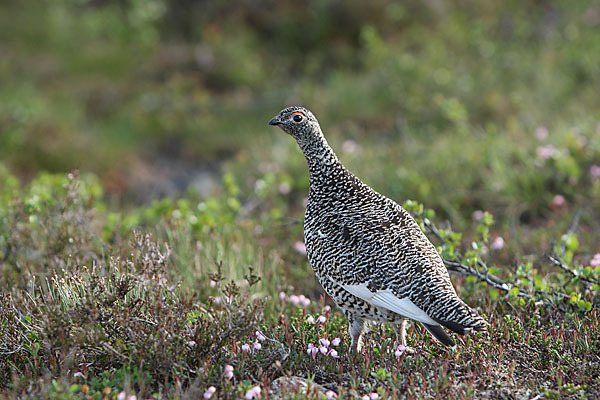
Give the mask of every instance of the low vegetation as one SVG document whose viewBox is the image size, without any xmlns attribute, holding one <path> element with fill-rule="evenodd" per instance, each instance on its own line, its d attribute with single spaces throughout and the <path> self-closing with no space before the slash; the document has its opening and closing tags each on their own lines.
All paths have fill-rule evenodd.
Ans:
<svg viewBox="0 0 600 400">
<path fill-rule="evenodd" d="M 56 0 L 23 7 L 19 1 L 7 0 L 0 3 L 0 51 L 0 197 L 0 398 L 106 399 L 227 398 L 439 398 L 592 399 L 600 397 L 600 121 L 599 74 L 600 10 L 595 2 L 427 2 L 407 6 L 390 1 L 311 1 L 308 8 L 289 0 L 271 3 L 267 14 L 253 2 L 239 1 L 233 14 L 229 2 Z M 345 318 L 324 294 L 306 261 L 301 218 L 308 187 L 305 161 L 292 139 L 265 125 L 288 102 L 313 109 L 342 162 L 374 188 L 406 206 L 442 254 L 460 296 L 489 319 L 489 333 L 457 338 L 457 350 L 444 349 L 418 326 L 409 327 L 408 343 L 418 351 L 409 355 L 398 343 L 392 326 L 373 325 L 361 355 L 350 355 Z"/>
</svg>

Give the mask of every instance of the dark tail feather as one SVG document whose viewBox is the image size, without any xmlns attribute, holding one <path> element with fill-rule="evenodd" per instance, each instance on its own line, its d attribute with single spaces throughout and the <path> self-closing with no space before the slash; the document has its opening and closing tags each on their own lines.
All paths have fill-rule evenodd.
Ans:
<svg viewBox="0 0 600 400">
<path fill-rule="evenodd" d="M 438 340 L 443 344 L 449 347 L 454 347 L 456 344 L 448 335 L 441 326 L 437 325 L 433 325 L 422 323 L 422 324 L 429 332 L 432 336 Z"/>
</svg>

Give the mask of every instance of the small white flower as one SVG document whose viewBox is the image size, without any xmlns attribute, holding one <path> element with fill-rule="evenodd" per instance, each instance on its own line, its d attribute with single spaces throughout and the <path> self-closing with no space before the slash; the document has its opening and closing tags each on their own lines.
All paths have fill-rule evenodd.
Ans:
<svg viewBox="0 0 600 400">
<path fill-rule="evenodd" d="M 324 346 L 320 345 L 322 346 L 319 346 L 319 351 L 323 354 L 327 354 L 328 350 L 328 348 Z"/>
<path fill-rule="evenodd" d="M 332 349 L 329 351 L 329 355 L 333 358 L 339 358 L 338 352 L 334 349 Z"/>
<path fill-rule="evenodd" d="M 117 396 L 117 400 L 126 400 L 127 396 L 127 395 L 125 391 L 121 391 Z"/>
<path fill-rule="evenodd" d="M 303 306 L 306 307 L 308 307 L 309 306 L 311 301 L 306 297 L 303 295 L 301 295 L 300 298 L 301 301 Z"/>
<path fill-rule="evenodd" d="M 257 342 L 256 341 L 253 345 L 253 349 L 258 351 L 261 350 L 262 346 L 261 343 Z"/>
<path fill-rule="evenodd" d="M 283 291 L 279 293 L 279 298 L 281 301 L 285 300 L 286 296 L 286 295 Z"/>
<path fill-rule="evenodd" d="M 300 303 L 300 299 L 298 295 L 293 294 L 289 297 L 290 303 L 291 301 L 294 305 L 298 305 Z"/>
<path fill-rule="evenodd" d="M 379 394 L 375 392 L 373 392 L 369 394 L 369 399 L 371 400 L 375 400 L 379 399 Z"/>
<path fill-rule="evenodd" d="M 195 341 L 191 340 L 187 342 L 187 345 L 191 347 L 197 346 L 196 345 L 197 343 Z"/>
<path fill-rule="evenodd" d="M 484 217 L 485 212 L 481 210 L 477 210 L 473 212 L 473 219 L 478 222 L 482 220 Z"/>
<path fill-rule="evenodd" d="M 315 320 L 314 317 L 309 315 L 306 320 L 307 322 L 311 324 L 315 324 Z"/>
<path fill-rule="evenodd" d="M 286 195 L 290 193 L 291 189 L 291 187 L 289 183 L 283 182 L 279 185 L 278 189 L 279 193 L 283 195 Z"/>
<path fill-rule="evenodd" d="M 565 205 L 566 201 L 563 195 L 558 194 L 556 195 L 555 195 L 551 203 L 552 208 L 557 209 L 562 207 Z"/>
<path fill-rule="evenodd" d="M 325 316 L 321 315 L 320 315 L 317 320 L 319 321 L 317 322 L 324 323 L 325 323 L 327 319 L 326 318 Z"/>
<path fill-rule="evenodd" d="M 245 352 L 251 351 L 250 350 L 250 345 L 246 343 L 241 346 L 241 350 Z"/>
<path fill-rule="evenodd" d="M 504 244 L 504 239 L 500 236 L 499 236 L 495 238 L 490 247 L 491 250 L 499 250 L 503 248 L 505 243 Z"/>
<path fill-rule="evenodd" d="M 330 312 L 331 308 L 329 305 L 326 305 L 324 308 L 325 313 L 326 313 Z"/>
<path fill-rule="evenodd" d="M 403 345 L 399 345 L 395 351 L 394 354 L 397 358 L 401 356 L 406 349 L 407 348 Z"/>
<path fill-rule="evenodd" d="M 342 152 L 345 154 L 352 154 L 356 152 L 360 149 L 359 145 L 353 140 L 347 140 L 343 142 L 342 147 Z"/>
<path fill-rule="evenodd" d="M 216 286 L 216 282 L 212 280 L 210 280 L 209 284 L 211 288 L 214 288 Z"/>
<path fill-rule="evenodd" d="M 551 144 L 547 144 L 549 145 L 541 146 L 537 147 L 536 152 L 539 158 L 544 159 L 542 160 L 547 160 L 554 156 L 554 155 L 558 153 L 556 148 Z"/>
<path fill-rule="evenodd" d="M 293 247 L 296 252 L 302 255 L 306 255 L 307 253 L 305 243 L 300 241 L 298 241 L 294 243 Z"/>
<path fill-rule="evenodd" d="M 224 371 L 223 376 L 228 379 L 231 379 L 233 376 L 233 366 L 231 365 L 226 365 L 224 369 Z"/>
<path fill-rule="evenodd" d="M 337 393 L 331 390 L 330 390 L 325 393 L 327 399 L 331 399 L 336 398 L 338 397 Z"/>
<path fill-rule="evenodd" d="M 365 394 L 366 395 L 363 395 L 361 399 L 364 400 L 370 400 L 370 399 L 369 395 Z"/>
<path fill-rule="evenodd" d="M 311 355 L 314 359 L 318 351 L 318 348 L 316 347 L 311 343 L 308 346 L 307 350 L 307 354 Z"/>
<path fill-rule="evenodd" d="M 262 342 L 262 341 L 266 340 L 266 338 L 260 331 L 256 331 L 256 335 L 258 340 Z"/>
<path fill-rule="evenodd" d="M 205 399 L 210 399 L 216 391 L 216 388 L 213 386 L 211 386 L 204 392 L 203 397 Z"/>
<path fill-rule="evenodd" d="M 76 377 L 80 377 L 85 379 L 85 375 L 81 372 L 77 371 L 79 372 L 75 372 L 73 376 Z"/>
<path fill-rule="evenodd" d="M 261 389 L 259 386 L 255 386 L 247 391 L 245 395 L 245 399 L 248 400 L 254 399 L 257 398 L 261 398 Z"/>
<path fill-rule="evenodd" d="M 334 346 L 338 346 L 341 342 L 341 339 L 338 337 L 337 337 L 333 339 L 331 344 Z"/>
<path fill-rule="evenodd" d="M 137 400 L 137 399 L 136 395 L 128 395 L 126 399 L 127 400 Z"/>
<path fill-rule="evenodd" d="M 319 339 L 320 346 L 321 345 L 327 347 L 330 345 L 330 341 L 329 340 L 325 338 L 323 338 Z"/>
</svg>

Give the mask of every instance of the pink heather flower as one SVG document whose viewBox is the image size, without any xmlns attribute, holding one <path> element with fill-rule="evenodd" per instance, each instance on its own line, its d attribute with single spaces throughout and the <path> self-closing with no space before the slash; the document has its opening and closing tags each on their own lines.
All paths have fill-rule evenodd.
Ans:
<svg viewBox="0 0 600 400">
<path fill-rule="evenodd" d="M 284 182 L 279 185 L 278 190 L 280 194 L 285 195 L 289 194 L 291 190 L 289 183 Z"/>
<path fill-rule="evenodd" d="M 406 349 L 407 348 L 403 345 L 399 345 L 395 352 L 394 353 L 395 357 L 400 357 Z"/>
<path fill-rule="evenodd" d="M 256 341 L 253 345 L 253 349 L 257 351 L 259 351 L 263 348 L 262 347 L 261 343 L 257 342 Z"/>
<path fill-rule="evenodd" d="M 540 126 L 536 128 L 535 133 L 536 138 L 540 141 L 543 141 L 547 139 L 548 137 L 548 133 L 549 133 L 547 128 L 542 126 Z"/>
<path fill-rule="evenodd" d="M 126 398 L 126 400 L 137 400 L 137 399 L 136 395 L 128 395 Z"/>
<path fill-rule="evenodd" d="M 378 393 L 374 392 L 373 392 L 369 394 L 369 399 L 371 400 L 375 400 L 379 399 L 379 397 Z"/>
<path fill-rule="evenodd" d="M 244 397 L 247 400 L 258 398 L 261 398 L 261 389 L 259 386 L 255 386 L 247 391 Z"/>
<path fill-rule="evenodd" d="M 309 315 L 306 320 L 307 322 L 311 324 L 315 324 L 315 320 L 314 317 Z"/>
<path fill-rule="evenodd" d="M 343 142 L 342 147 L 342 152 L 345 154 L 352 154 L 356 152 L 360 149 L 359 148 L 358 144 L 353 140 L 347 140 Z"/>
<path fill-rule="evenodd" d="M 293 246 L 293 249 L 298 253 L 302 255 L 306 255 L 307 254 L 306 247 L 304 243 L 305 242 L 297 241 L 296 241 Z"/>
<path fill-rule="evenodd" d="M 484 211 L 480 210 L 476 210 L 473 214 L 473 219 L 478 222 L 481 221 L 484 217 Z"/>
<path fill-rule="evenodd" d="M 289 297 L 290 303 L 291 301 L 294 305 L 298 305 L 300 303 L 300 299 L 298 295 L 293 294 Z"/>
<path fill-rule="evenodd" d="M 503 248 L 505 243 L 504 244 L 504 239 L 500 236 L 499 236 L 495 238 L 490 247 L 491 250 L 499 250 Z"/>
<path fill-rule="evenodd" d="M 600 179 L 600 165 L 595 165 L 595 164 L 590 167 L 589 171 L 592 178 L 592 179 L 597 180 L 595 179 Z"/>
<path fill-rule="evenodd" d="M 127 396 L 125 391 L 121 391 L 117 396 L 117 400 L 126 400 Z"/>
<path fill-rule="evenodd" d="M 231 379 L 233 376 L 233 366 L 231 365 L 226 365 L 224 369 L 224 371 L 223 376 L 228 379 Z"/>
<path fill-rule="evenodd" d="M 551 204 L 552 208 L 556 209 L 560 208 L 564 206 L 566 202 L 564 196 L 559 194 L 558 194 L 554 196 L 554 197 Z"/>
<path fill-rule="evenodd" d="M 590 266 L 595 267 L 596 267 L 600 266 L 600 253 L 597 253 L 592 259 L 590 262 Z"/>
<path fill-rule="evenodd" d="M 318 349 L 321 353 L 325 355 L 325 353 L 326 355 L 329 349 L 326 346 L 320 345 Z"/>
<path fill-rule="evenodd" d="M 216 388 L 213 386 L 211 386 L 204 392 L 203 397 L 205 399 L 210 399 L 216 391 Z"/>
<path fill-rule="evenodd" d="M 331 344 L 334 346 L 338 346 L 340 344 L 341 340 L 339 337 L 337 337 L 333 339 Z"/>
<path fill-rule="evenodd" d="M 551 144 L 550 144 L 543 146 L 539 146 L 536 150 L 538 157 L 544 160 L 548 160 L 550 158 L 556 153 L 556 148 Z"/>
<path fill-rule="evenodd" d="M 339 358 L 338 352 L 334 349 L 330 349 L 329 354 L 332 358 Z"/>
<path fill-rule="evenodd" d="M 187 342 L 187 345 L 191 347 L 197 346 L 196 345 L 197 343 L 195 341 L 191 340 Z"/>
<path fill-rule="evenodd" d="M 85 379 L 85 375 L 81 372 L 77 371 L 79 372 L 75 372 L 73 376 L 76 377 L 80 377 Z"/>
<path fill-rule="evenodd" d="M 209 284 L 211 288 L 214 288 L 216 286 L 216 282 L 212 280 L 210 280 Z"/>
<path fill-rule="evenodd" d="M 281 301 L 285 300 L 286 296 L 287 297 L 285 293 L 283 291 L 279 293 L 279 298 Z"/>
<path fill-rule="evenodd" d="M 320 346 L 321 345 L 327 347 L 330 345 L 330 341 L 329 340 L 325 338 L 323 338 L 319 339 Z"/>
<path fill-rule="evenodd" d="M 310 304 L 310 299 L 307 298 L 303 295 L 301 295 L 300 298 L 301 301 L 303 306 L 306 307 L 308 307 Z"/>
<path fill-rule="evenodd" d="M 317 318 L 318 322 L 323 323 L 325 323 L 327 319 L 326 318 L 325 316 L 321 315 Z"/>
<path fill-rule="evenodd" d="M 262 341 L 266 340 L 266 338 L 260 331 L 256 331 L 255 333 L 257 337 L 258 340 L 262 342 Z"/>
<path fill-rule="evenodd" d="M 338 397 L 337 393 L 331 390 L 328 390 L 325 394 L 327 398 L 327 399 L 331 399 L 336 398 Z"/>
<path fill-rule="evenodd" d="M 369 395 L 365 394 L 366 395 L 363 395 L 361 399 L 364 400 L 370 400 L 370 399 Z"/>
<path fill-rule="evenodd" d="M 308 346 L 307 350 L 307 354 L 312 355 L 313 359 L 315 358 L 319 348 L 315 347 L 311 342 Z"/>
<path fill-rule="evenodd" d="M 241 346 L 241 350 L 244 352 L 246 352 L 250 351 L 250 345 L 246 343 Z"/>
<path fill-rule="evenodd" d="M 323 310 L 326 312 L 324 313 L 329 313 L 331 309 L 332 308 L 328 305 L 326 305 Z"/>
</svg>

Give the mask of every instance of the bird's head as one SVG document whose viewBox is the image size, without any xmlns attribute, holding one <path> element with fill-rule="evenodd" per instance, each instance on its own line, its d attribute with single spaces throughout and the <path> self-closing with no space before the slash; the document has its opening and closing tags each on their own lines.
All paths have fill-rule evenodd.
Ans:
<svg viewBox="0 0 600 400">
<path fill-rule="evenodd" d="M 276 116 L 270 120 L 268 124 L 279 126 L 284 131 L 294 137 L 297 141 L 302 142 L 308 141 L 320 132 L 320 128 L 317 120 L 309 110 L 305 108 L 297 106 L 292 106 L 284 109 Z"/>
</svg>

